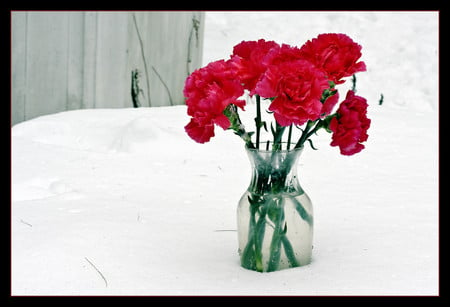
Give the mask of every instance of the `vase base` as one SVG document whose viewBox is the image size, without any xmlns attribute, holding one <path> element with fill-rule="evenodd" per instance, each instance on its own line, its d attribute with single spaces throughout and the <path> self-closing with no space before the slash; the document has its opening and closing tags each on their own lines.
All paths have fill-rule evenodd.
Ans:
<svg viewBox="0 0 450 307">
<path fill-rule="evenodd" d="M 300 267 L 309 266 L 307 265 L 311 264 L 311 260 L 308 262 L 306 262 L 300 265 L 290 266 L 292 265 L 284 266 L 282 262 L 281 262 L 279 267 L 277 269 L 273 270 L 262 269 L 258 269 L 253 267 L 247 267 L 241 263 L 241 267 L 250 271 L 253 271 L 261 273 L 269 273 L 278 271 L 291 269 Z"/>
</svg>

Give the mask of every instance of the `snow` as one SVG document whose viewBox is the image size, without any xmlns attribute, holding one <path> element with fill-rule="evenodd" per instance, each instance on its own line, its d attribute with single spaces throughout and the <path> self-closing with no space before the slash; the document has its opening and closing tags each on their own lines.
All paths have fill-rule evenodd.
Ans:
<svg viewBox="0 0 450 307">
<path fill-rule="evenodd" d="M 307 266 L 263 274 L 240 268 L 237 250 L 236 205 L 250 180 L 250 166 L 241 140 L 230 132 L 216 128 L 216 136 L 208 143 L 201 145 L 188 138 L 183 128 L 189 120 L 184 106 L 130 109 L 90 109 L 65 112 L 44 116 L 15 125 L 12 129 L 12 295 L 439 295 L 438 220 L 438 159 L 437 12 L 382 13 L 220 12 L 206 12 L 204 62 L 227 57 L 234 44 L 242 40 L 264 38 L 289 43 L 302 42 L 321 32 L 345 32 L 363 45 L 364 60 L 370 70 L 358 75 L 357 93 L 367 98 L 372 122 L 366 147 L 361 153 L 348 157 L 340 155 L 337 148 L 329 146 L 330 135 L 321 130 L 313 140 L 318 152 L 306 147 L 300 159 L 299 169 L 300 183 L 313 201 L 315 220 L 313 262 Z M 246 126 L 252 127 L 254 107 L 250 104 L 241 115 Z M 386 97 L 382 106 L 377 103 L 381 92 Z M 339 88 L 345 93 L 347 84 Z"/>
</svg>

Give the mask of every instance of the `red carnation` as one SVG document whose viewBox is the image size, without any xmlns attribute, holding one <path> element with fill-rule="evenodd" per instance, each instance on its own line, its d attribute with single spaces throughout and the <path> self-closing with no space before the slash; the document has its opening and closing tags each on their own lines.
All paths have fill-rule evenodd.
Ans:
<svg viewBox="0 0 450 307">
<path fill-rule="evenodd" d="M 214 134 L 214 123 L 225 130 L 230 127 L 230 120 L 222 113 L 229 104 L 234 104 L 242 108 L 246 105 L 244 100 L 238 100 L 239 97 L 243 95 L 244 89 L 237 79 L 228 62 L 221 60 L 218 61 L 209 63 L 208 65 L 195 71 L 187 78 L 183 92 L 186 98 L 187 112 L 192 118 L 189 124 L 185 126 L 185 130 L 191 138 L 200 143 L 208 142 Z"/>
<path fill-rule="evenodd" d="M 320 100 L 323 90 L 328 88 L 329 85 L 324 73 L 309 62 L 304 60 L 298 60 L 294 61 L 288 61 L 269 66 L 263 78 L 256 86 L 256 93 L 267 98 L 275 97 L 268 109 L 274 112 L 274 116 L 277 122 L 283 126 L 288 126 L 292 124 L 301 125 L 305 123 L 309 120 L 316 120 L 321 115 L 323 106 Z"/>
<path fill-rule="evenodd" d="M 341 154 L 346 155 L 352 155 L 359 152 L 364 149 L 364 145 L 360 144 L 368 139 L 367 129 L 369 129 L 371 121 L 366 117 L 368 105 L 365 98 L 355 95 L 353 91 L 348 91 L 346 98 L 340 105 L 337 111 L 337 116 L 332 118 L 329 125 L 330 130 L 333 132 L 331 146 L 339 146 Z"/>
<path fill-rule="evenodd" d="M 326 72 L 328 79 L 336 84 L 339 84 L 344 82 L 342 78 L 350 76 L 358 72 L 367 70 L 364 62 L 356 62 L 361 56 L 361 46 L 353 41 L 351 38 L 344 34 L 339 34 L 331 33 L 329 34 L 320 34 L 318 37 L 306 42 L 300 49 L 302 57 L 310 61 Z"/>
<path fill-rule="evenodd" d="M 283 44 L 280 46 L 276 46 L 270 50 L 266 57 L 264 59 L 263 64 L 266 66 L 274 65 L 278 65 L 284 62 L 293 61 L 301 59 L 301 56 L 300 49 L 294 46 L 291 46 L 287 44 Z"/>
<path fill-rule="evenodd" d="M 238 77 L 243 84 L 244 88 L 249 90 L 251 95 L 253 95 L 256 84 L 264 73 L 267 67 L 263 63 L 263 59 L 272 48 L 279 45 L 273 41 L 266 41 L 263 39 L 256 41 L 243 41 L 234 47 L 230 62 Z"/>
</svg>

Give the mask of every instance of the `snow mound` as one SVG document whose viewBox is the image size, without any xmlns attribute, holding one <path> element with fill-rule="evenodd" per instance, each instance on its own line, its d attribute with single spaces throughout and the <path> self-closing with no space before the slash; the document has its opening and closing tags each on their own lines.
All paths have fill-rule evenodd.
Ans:
<svg viewBox="0 0 450 307">
<path fill-rule="evenodd" d="M 65 200 L 78 199 L 82 197 L 82 195 L 73 189 L 70 184 L 69 184 L 63 180 L 57 178 L 38 177 L 22 182 L 17 182 L 14 187 L 12 191 L 12 201 L 14 202 L 18 201 L 35 200 L 48 198 L 58 196 L 62 196 Z"/>
<path fill-rule="evenodd" d="M 120 152 L 144 152 L 150 150 L 155 141 L 164 137 L 164 130 L 160 127 L 151 119 L 147 117 L 138 117 L 137 119 L 131 120 L 120 128 L 120 129 L 116 134 L 109 150 Z"/>
<path fill-rule="evenodd" d="M 173 139 L 175 136 L 183 134 L 185 141 L 189 141 L 184 134 L 183 126 L 188 122 L 185 106 L 177 106 L 173 108 L 177 120 L 171 121 L 163 120 L 158 116 L 161 111 L 156 108 L 125 109 L 124 116 L 117 116 L 117 109 L 96 109 L 96 112 L 89 112 L 89 109 L 71 111 L 42 116 L 25 122 L 20 123 L 14 126 L 12 132 L 13 137 L 23 138 L 39 143 L 78 150 L 102 153 L 106 152 L 129 153 L 147 153 L 155 149 L 154 142 Z M 178 118 L 186 116 L 186 123 L 180 122 Z"/>
</svg>

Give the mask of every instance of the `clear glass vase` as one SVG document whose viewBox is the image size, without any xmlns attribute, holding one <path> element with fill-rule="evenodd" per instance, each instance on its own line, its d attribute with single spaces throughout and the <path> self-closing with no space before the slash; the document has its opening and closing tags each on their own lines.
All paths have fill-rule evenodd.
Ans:
<svg viewBox="0 0 450 307">
<path fill-rule="evenodd" d="M 266 150 L 252 149 L 245 147 L 251 163 L 252 173 L 250 185 L 239 201 L 237 212 L 237 225 L 240 259 L 242 267 L 260 272 L 268 272 L 306 265 L 311 261 L 313 233 L 313 210 L 311 200 L 299 184 L 297 172 L 297 164 L 303 148 L 288 150 Z"/>
</svg>

